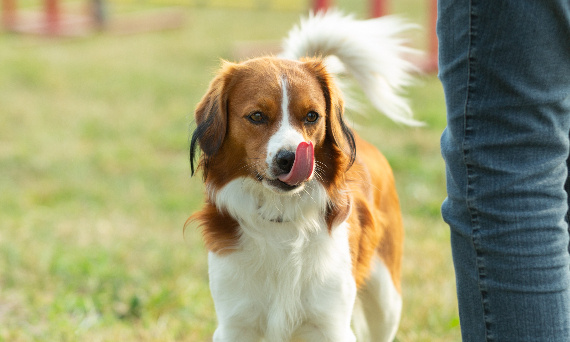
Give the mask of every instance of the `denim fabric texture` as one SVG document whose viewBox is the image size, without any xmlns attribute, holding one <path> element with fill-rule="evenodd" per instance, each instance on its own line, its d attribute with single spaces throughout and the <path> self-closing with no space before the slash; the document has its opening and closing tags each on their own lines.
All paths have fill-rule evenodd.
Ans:
<svg viewBox="0 0 570 342">
<path fill-rule="evenodd" d="M 570 342 L 570 262 L 568 221 L 568 196 L 565 186 L 567 179 L 570 141 L 570 0 L 438 0 L 439 75 L 445 91 L 448 125 L 442 136 L 441 147 L 446 166 L 448 196 L 442 206 L 443 219 L 450 225 L 453 260 L 455 267 L 462 337 L 464 341 L 505 341 Z"/>
</svg>

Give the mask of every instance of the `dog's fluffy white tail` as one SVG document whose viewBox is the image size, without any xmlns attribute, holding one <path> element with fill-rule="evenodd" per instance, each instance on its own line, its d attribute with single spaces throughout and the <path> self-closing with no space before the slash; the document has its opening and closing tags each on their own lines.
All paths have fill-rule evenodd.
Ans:
<svg viewBox="0 0 570 342">
<path fill-rule="evenodd" d="M 406 98 L 402 96 L 403 88 L 411 83 L 412 79 L 410 73 L 416 68 L 402 56 L 415 51 L 406 46 L 403 39 L 399 37 L 400 33 L 415 27 L 395 17 L 385 17 L 366 20 L 357 20 L 350 16 L 334 10 L 310 15 L 307 19 L 302 20 L 299 26 L 292 29 L 283 44 L 283 51 L 279 57 L 291 59 L 297 59 L 316 56 L 324 58 L 335 56 L 341 62 L 342 66 L 333 62 L 327 63 L 330 72 L 339 73 L 343 71 L 343 67 L 357 82 L 374 107 L 395 121 L 414 126 L 422 125 L 422 123 L 413 119 L 411 110 Z"/>
</svg>

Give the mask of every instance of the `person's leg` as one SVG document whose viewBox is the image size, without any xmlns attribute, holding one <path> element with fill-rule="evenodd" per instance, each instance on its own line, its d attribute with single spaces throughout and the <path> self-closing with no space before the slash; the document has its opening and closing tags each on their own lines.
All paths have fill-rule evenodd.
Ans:
<svg viewBox="0 0 570 342">
<path fill-rule="evenodd" d="M 464 341 L 570 341 L 570 265 L 568 225 L 564 218 L 568 210 L 567 195 L 564 187 L 568 174 L 567 160 L 569 153 L 570 111 L 570 0 L 439 0 L 438 34 L 440 41 L 440 75 L 446 98 L 448 125 L 442 136 L 442 153 L 446 162 L 448 196 L 442 207 L 442 215 L 450 226 L 453 258 L 455 267 L 462 334 Z"/>
</svg>

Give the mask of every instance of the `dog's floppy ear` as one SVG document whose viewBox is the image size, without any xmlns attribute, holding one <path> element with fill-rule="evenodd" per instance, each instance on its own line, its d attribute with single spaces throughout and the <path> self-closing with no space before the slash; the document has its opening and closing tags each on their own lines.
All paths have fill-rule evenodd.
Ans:
<svg viewBox="0 0 570 342">
<path fill-rule="evenodd" d="M 344 108 L 344 104 L 340 92 L 335 84 L 333 76 L 327 70 L 324 62 L 320 59 L 308 59 L 304 61 L 306 66 L 316 77 L 321 86 L 326 102 L 327 134 L 338 148 L 343 152 L 349 156 L 349 162 L 346 169 L 353 165 L 356 155 L 356 149 L 354 136 L 351 130 L 345 123 L 343 118 Z"/>
<path fill-rule="evenodd" d="M 192 174 L 194 174 L 194 160 L 197 155 L 196 151 L 198 144 L 204 155 L 202 163 L 204 168 L 204 173 L 206 173 L 208 159 L 215 155 L 222 145 L 227 131 L 228 111 L 227 105 L 228 101 L 227 88 L 235 68 L 235 64 L 224 61 L 222 67 L 215 78 L 211 82 L 208 90 L 199 103 L 195 111 L 195 120 L 197 126 L 192 135 L 190 147 L 190 161 Z"/>
<path fill-rule="evenodd" d="M 304 60 L 305 65 L 316 77 L 320 85 L 326 101 L 326 132 L 327 138 L 335 147 L 332 152 L 328 156 L 338 163 L 336 167 L 327 169 L 328 176 L 323 176 L 330 180 L 335 185 L 330 187 L 328 191 L 329 199 L 329 205 L 326 212 L 326 221 L 330 232 L 335 226 L 344 221 L 350 213 L 351 207 L 350 197 L 347 196 L 345 191 L 340 191 L 341 187 L 344 190 L 346 172 L 354 163 L 356 156 L 356 147 L 354 135 L 351 130 L 345 123 L 343 118 L 344 104 L 340 92 L 335 84 L 333 76 L 326 70 L 324 62 L 320 59 L 313 59 Z"/>
</svg>

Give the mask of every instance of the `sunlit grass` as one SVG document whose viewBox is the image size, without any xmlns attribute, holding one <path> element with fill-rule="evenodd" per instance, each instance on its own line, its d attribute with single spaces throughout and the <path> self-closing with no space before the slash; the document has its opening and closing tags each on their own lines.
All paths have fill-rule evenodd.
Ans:
<svg viewBox="0 0 570 342">
<path fill-rule="evenodd" d="M 190 178 L 186 144 L 194 106 L 205 91 L 220 58 L 232 60 L 235 41 L 279 40 L 299 18 L 298 11 L 230 10 L 202 7 L 181 9 L 187 24 L 177 30 L 129 36 L 100 35 L 75 40 L 49 40 L 0 33 L 0 218 L 0 341 L 209 341 L 215 326 L 215 316 L 208 289 L 206 255 L 199 232 L 192 227 L 183 232 L 184 220 L 201 205 L 203 188 L 200 177 Z M 459 335 L 448 232 L 439 215 L 439 206 L 444 196 L 443 164 L 439 152 L 439 137 L 444 125 L 444 109 L 440 85 L 435 76 L 429 75 L 409 91 L 417 117 L 428 124 L 423 128 L 402 127 L 374 114 L 360 121 L 360 134 L 381 148 L 394 167 L 406 225 L 406 241 L 403 277 L 404 307 L 398 341 L 459 341 Z"/>
</svg>

